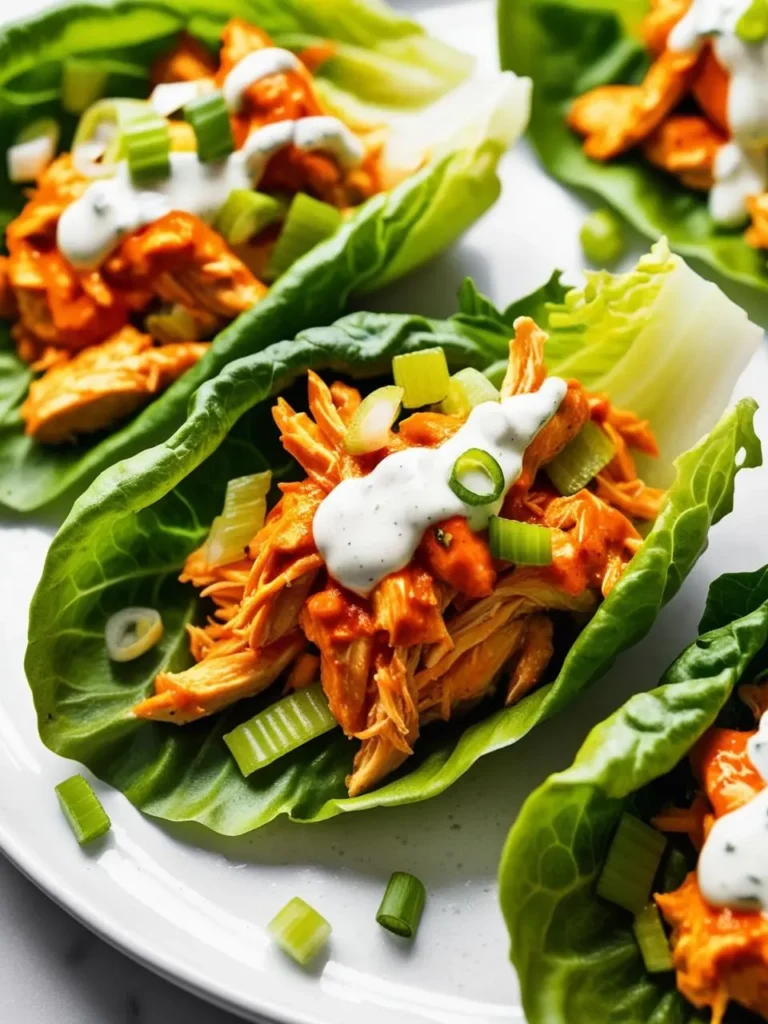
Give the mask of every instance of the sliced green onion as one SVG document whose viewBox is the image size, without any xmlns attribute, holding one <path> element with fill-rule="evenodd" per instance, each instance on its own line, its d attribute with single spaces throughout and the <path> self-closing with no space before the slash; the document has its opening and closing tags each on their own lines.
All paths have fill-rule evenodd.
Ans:
<svg viewBox="0 0 768 1024">
<path fill-rule="evenodd" d="M 205 163 L 222 161 L 234 151 L 235 145 L 229 114 L 222 92 L 217 92 L 212 94 L 199 96 L 184 105 L 183 111 L 185 119 L 191 124 L 196 134 L 199 159 Z"/>
<path fill-rule="evenodd" d="M 610 463 L 615 454 L 615 447 L 604 431 L 595 423 L 588 421 L 579 433 L 552 461 L 545 465 L 545 471 L 560 494 L 567 496 L 575 494 L 584 487 L 603 469 Z"/>
<path fill-rule="evenodd" d="M 659 912 L 655 904 L 650 903 L 636 916 L 633 925 L 633 930 L 640 949 L 645 966 L 649 973 L 659 973 L 673 970 L 673 959 L 668 939 L 663 926 Z"/>
<path fill-rule="evenodd" d="M 61 102 L 64 109 L 71 114 L 80 115 L 104 95 L 108 78 L 108 71 L 102 66 L 91 61 L 73 57 L 66 60 L 63 65 Z"/>
<path fill-rule="evenodd" d="M 552 563 L 552 532 L 550 528 L 494 516 L 489 521 L 489 545 L 493 557 L 504 561 L 521 565 L 548 565 Z"/>
<path fill-rule="evenodd" d="M 349 454 L 358 455 L 379 450 L 387 444 L 391 427 L 397 418 L 400 410 L 403 396 L 403 389 L 394 385 L 390 385 L 376 389 L 363 400 L 355 412 L 348 426 L 344 439 L 344 447 Z"/>
<path fill-rule="evenodd" d="M 454 374 L 450 379 L 448 393 L 441 404 L 441 412 L 451 415 L 467 416 L 472 409 L 485 402 L 500 402 L 500 395 L 497 389 L 484 374 L 473 368 L 466 368 Z"/>
<path fill-rule="evenodd" d="M 151 182 L 168 176 L 170 172 L 170 135 L 167 121 L 154 115 L 128 124 L 122 133 L 122 140 L 124 145 L 130 173 L 132 180 L 139 185 Z"/>
<path fill-rule="evenodd" d="M 63 812 L 79 844 L 83 845 L 105 834 L 111 828 L 111 821 L 89 783 L 80 775 L 75 775 L 56 786 L 55 789 Z"/>
<path fill-rule="evenodd" d="M 164 343 L 171 341 L 187 341 L 199 339 L 202 335 L 201 326 L 195 319 L 186 307 L 180 304 L 175 304 L 148 315 L 145 320 L 145 326 L 148 333 L 153 337 Z"/>
<path fill-rule="evenodd" d="M 128 125 L 152 116 L 152 109 L 146 101 L 134 99 L 105 99 L 97 102 L 87 109 L 79 121 L 72 144 L 73 164 L 78 171 L 88 177 L 108 176 L 113 173 L 115 163 L 125 155 L 123 133 Z"/>
<path fill-rule="evenodd" d="M 499 463 L 486 451 L 476 448 L 471 448 L 458 457 L 454 464 L 448 483 L 453 492 L 466 504 L 476 506 L 492 503 L 500 497 L 504 488 L 504 475 Z M 484 479 L 490 486 L 481 490 Z"/>
<path fill-rule="evenodd" d="M 377 923 L 394 934 L 407 938 L 413 938 L 419 925 L 425 902 L 426 894 L 424 884 L 415 876 L 402 872 L 394 872 L 391 877 L 376 916 Z"/>
<path fill-rule="evenodd" d="M 119 662 L 126 662 L 134 660 L 142 655 L 158 643 L 162 636 L 164 627 L 161 616 L 155 609 L 140 607 L 128 607 L 111 616 L 106 623 L 105 637 L 108 654 L 111 660 Z"/>
<path fill-rule="evenodd" d="M 288 695 L 225 735 L 224 740 L 245 777 L 338 726 L 319 683 Z"/>
<path fill-rule="evenodd" d="M 18 134 L 13 145 L 9 147 L 7 155 L 8 174 L 12 183 L 34 182 L 54 158 L 59 141 L 60 129 L 56 121 L 51 118 L 39 118 L 25 126 Z"/>
<path fill-rule="evenodd" d="M 442 402 L 448 394 L 450 379 L 446 358 L 443 349 L 438 347 L 395 356 L 392 362 L 392 369 L 395 383 L 404 390 L 403 404 L 405 408 L 416 408 Z"/>
<path fill-rule="evenodd" d="M 275 278 L 281 275 L 299 259 L 320 243 L 336 233 L 342 222 L 342 213 L 336 207 L 299 192 L 292 200 L 282 231 L 278 239 L 270 260 L 270 275 Z"/>
<path fill-rule="evenodd" d="M 600 876 L 597 883 L 597 894 L 603 898 L 626 909 L 637 916 L 648 903 L 654 878 L 667 842 L 666 838 L 655 829 L 631 815 L 624 813 L 610 847 Z"/>
<path fill-rule="evenodd" d="M 315 957 L 330 937 L 332 929 L 328 921 L 302 899 L 295 896 L 281 909 L 268 925 L 268 932 L 283 951 L 300 964 L 305 965 Z"/>
<path fill-rule="evenodd" d="M 622 224 L 616 215 L 607 209 L 599 209 L 591 213 L 585 220 L 579 234 L 580 242 L 585 255 L 591 263 L 601 266 L 608 266 L 618 261 L 625 252 L 625 243 Z"/>
<path fill-rule="evenodd" d="M 267 508 L 266 498 L 271 485 L 271 472 L 267 472 L 233 479 L 228 484 L 222 516 L 214 517 L 206 544 L 206 561 L 211 566 L 227 565 L 243 558 L 249 545 L 264 524 Z"/>
<path fill-rule="evenodd" d="M 739 18 L 735 27 L 735 33 L 742 40 L 749 43 L 759 43 L 768 38 L 768 0 L 753 0 L 750 5 Z"/>
<path fill-rule="evenodd" d="M 216 219 L 214 226 L 230 245 L 241 245 L 256 235 L 270 224 L 284 216 L 286 208 L 285 204 L 278 199 L 266 194 L 245 189 L 236 189 L 231 192 Z"/>
<path fill-rule="evenodd" d="M 483 373 L 494 386 L 500 390 L 509 367 L 509 359 L 503 359 L 495 362 L 485 369 Z"/>
</svg>

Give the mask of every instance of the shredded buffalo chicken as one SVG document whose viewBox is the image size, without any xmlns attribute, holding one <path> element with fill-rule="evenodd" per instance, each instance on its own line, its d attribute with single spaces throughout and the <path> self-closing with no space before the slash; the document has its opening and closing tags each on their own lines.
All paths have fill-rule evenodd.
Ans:
<svg viewBox="0 0 768 1024">
<path fill-rule="evenodd" d="M 713 1024 L 721 1024 L 729 1003 L 734 1001 L 768 1019 L 768 920 L 762 912 L 715 907 L 706 902 L 699 888 L 696 872 L 692 870 L 677 891 L 656 895 L 655 900 L 672 931 L 673 956 L 679 990 L 697 1008 L 711 1008 Z M 652 821 L 662 831 L 688 834 L 696 849 L 700 849 L 715 819 L 748 803 L 765 788 L 765 782 L 754 767 L 747 751 L 747 742 L 754 732 L 712 727 L 691 751 L 690 760 L 701 789 L 690 808 L 668 807 Z M 753 708 L 758 718 L 765 709 L 768 688 L 764 686 L 744 686 L 739 693 Z"/>
<path fill-rule="evenodd" d="M 0 258 L 0 316 L 10 320 L 19 356 L 38 375 L 21 410 L 27 433 L 42 443 L 59 443 L 93 431 L 104 430 L 135 411 L 191 367 L 204 354 L 207 338 L 262 299 L 268 288 L 262 279 L 277 233 L 273 226 L 233 251 L 220 234 L 191 214 L 175 211 L 128 236 L 97 269 L 84 272 L 74 269 L 56 247 L 57 224 L 62 213 L 93 182 L 75 170 L 70 154 L 62 154 L 40 174 L 20 215 L 7 226 L 7 256 Z M 355 206 L 386 186 L 380 158 L 384 138 L 376 131 L 361 128 L 366 156 L 360 168 L 344 169 L 327 153 L 286 147 L 273 157 L 259 186 L 262 191 L 293 194 L 302 191 L 344 209 Z M 241 146 L 251 131 L 269 122 L 327 113 L 315 91 L 311 70 L 333 54 L 330 43 L 306 52 L 300 69 L 264 77 L 248 89 L 242 111 L 231 117 L 236 146 Z M 182 36 L 173 50 L 156 61 L 151 75 L 154 84 L 208 78 L 219 85 L 237 62 L 255 50 L 274 45 L 264 31 L 235 19 L 224 28 L 218 60 L 190 36 Z M 171 120 L 171 147 L 189 148 L 189 124 Z"/>
<path fill-rule="evenodd" d="M 410 757 L 421 730 L 428 722 L 453 719 L 497 691 L 508 705 L 518 701 L 542 680 L 554 652 L 554 612 L 589 614 L 618 581 L 642 540 L 630 517 L 653 520 L 664 496 L 638 479 L 631 449 L 652 453 L 657 449 L 648 424 L 571 380 L 558 411 L 525 452 L 521 476 L 507 494 L 502 515 L 553 528 L 553 563 L 544 567 L 513 566 L 493 560 L 486 533 L 473 533 L 466 519 L 457 516 L 427 530 L 409 566 L 384 578 L 366 600 L 344 589 L 327 572 L 313 540 L 313 517 L 324 498 L 342 479 L 368 474 L 387 454 L 414 446 L 438 447 L 462 425 L 461 417 L 420 411 L 403 420 L 381 450 L 359 457 L 346 454 L 343 443 L 348 422 L 362 399 L 358 391 L 338 381 L 329 387 L 315 373 L 308 373 L 309 414 L 295 410 L 281 397 L 273 411 L 283 445 L 307 473 L 301 482 L 281 484 L 282 496 L 240 561 L 215 568 L 207 564 L 205 544 L 189 555 L 181 577 L 212 602 L 214 610 L 206 625 L 188 627 L 194 666 L 182 672 L 163 672 L 156 678 L 155 693 L 134 709 L 138 717 L 184 724 L 265 690 L 292 663 L 288 687 L 314 682 L 319 659 L 320 678 L 332 712 L 347 736 L 360 744 L 347 785 L 352 796 L 372 788 Z M 617 454 L 592 486 L 566 498 L 556 493 L 542 470 L 591 418 L 613 439 Z M 544 335 L 529 318 L 517 320 L 503 396 L 536 391 L 545 378 Z"/>
<path fill-rule="evenodd" d="M 640 29 L 654 61 L 639 85 L 605 85 L 593 89 L 574 100 L 568 115 L 569 126 L 584 138 L 583 151 L 592 159 L 606 162 L 638 146 L 648 162 L 675 176 L 690 189 L 709 191 L 713 185 L 713 169 L 717 153 L 729 140 L 727 105 L 730 82 L 729 73 L 719 62 L 711 46 L 706 44 L 698 54 L 671 51 L 667 46 L 668 35 L 689 9 L 690 0 L 652 0 L 651 8 Z M 748 198 L 747 205 L 752 224 L 745 236 L 747 243 L 756 248 L 768 248 L 767 195 Z M 678 110 L 684 100 L 698 108 L 693 112 Z"/>
</svg>

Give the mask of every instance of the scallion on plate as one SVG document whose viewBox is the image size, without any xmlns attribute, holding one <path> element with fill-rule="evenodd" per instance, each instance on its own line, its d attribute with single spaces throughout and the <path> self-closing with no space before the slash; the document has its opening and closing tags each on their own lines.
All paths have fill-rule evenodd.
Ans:
<svg viewBox="0 0 768 1024">
<path fill-rule="evenodd" d="M 111 828 L 111 821 L 89 783 L 80 775 L 75 775 L 59 784 L 55 788 L 62 810 L 79 844 L 83 845 L 105 834 Z"/>
<path fill-rule="evenodd" d="M 344 439 L 344 447 L 349 454 L 360 455 L 379 450 L 387 444 L 390 434 L 390 430 L 400 411 L 403 395 L 403 389 L 394 385 L 388 385 L 374 390 L 361 402 L 350 421 Z"/>
<path fill-rule="evenodd" d="M 317 955 L 330 937 L 332 929 L 328 921 L 301 898 L 294 897 L 277 913 L 268 926 L 268 932 L 283 951 L 300 964 L 305 965 Z"/>
<path fill-rule="evenodd" d="M 183 111 L 185 119 L 192 125 L 197 139 L 197 151 L 200 160 L 205 163 L 223 161 L 235 150 L 235 144 L 229 114 L 222 92 L 217 92 L 198 96 L 184 105 Z"/>
<path fill-rule="evenodd" d="M 633 925 L 633 930 L 641 952 L 645 966 L 649 973 L 659 973 L 673 970 L 673 961 L 669 943 L 661 919 L 658 909 L 654 903 L 650 903 L 636 916 Z"/>
<path fill-rule="evenodd" d="M 424 884 L 413 875 L 403 872 L 394 872 L 390 879 L 376 916 L 377 922 L 388 931 L 405 938 L 413 938 L 418 927 L 425 903 L 426 895 Z"/>
<path fill-rule="evenodd" d="M 139 186 L 167 177 L 170 172 L 170 135 L 167 121 L 153 115 L 130 123 L 122 130 L 122 140 L 132 180 Z"/>
</svg>

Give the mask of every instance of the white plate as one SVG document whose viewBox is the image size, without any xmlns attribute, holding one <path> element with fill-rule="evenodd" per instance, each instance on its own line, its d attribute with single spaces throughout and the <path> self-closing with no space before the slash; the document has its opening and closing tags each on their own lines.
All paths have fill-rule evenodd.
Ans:
<svg viewBox="0 0 768 1024">
<path fill-rule="evenodd" d="M 623 700 L 631 690 L 654 685 L 665 666 L 694 633 L 709 581 L 723 571 L 750 569 L 768 561 L 768 538 L 762 528 L 768 488 L 765 472 L 755 470 L 738 480 L 738 511 L 714 532 L 712 546 L 679 598 L 668 608 L 645 643 L 623 658 L 604 682 L 514 748 L 486 759 L 447 794 L 428 803 L 397 810 L 355 815 L 311 827 L 280 823 L 237 841 L 221 840 L 197 828 L 165 828 L 137 813 L 120 794 L 96 785 L 115 826 L 106 847 L 94 855 L 78 850 L 57 808 L 53 786 L 76 768 L 41 747 L 22 667 L 27 608 L 50 537 L 44 529 L 10 524 L 1 530 L 0 645 L 4 661 L 0 723 L 0 848 L 35 882 L 76 917 L 126 953 L 196 993 L 254 1020 L 264 1016 L 297 1024 L 424 1024 L 483 1024 L 523 1020 L 515 979 L 507 959 L 507 939 L 496 901 L 495 874 L 505 833 L 526 793 L 549 772 L 565 766 L 588 727 Z M 585 208 L 544 176 L 526 150 L 519 147 L 504 163 L 505 197 L 455 250 L 378 301 L 379 307 L 431 313 L 451 313 L 457 284 L 469 272 L 497 301 L 508 301 L 544 279 L 554 266 L 578 267 L 577 231 Z M 292 895 L 302 895 L 333 923 L 330 957 L 312 972 L 300 971 L 271 948 L 264 925 Z M 410 5 L 435 33 L 495 65 L 493 9 L 490 0 L 459 0 L 455 3 Z M 430 896 L 418 938 L 412 948 L 380 931 L 373 918 L 386 879 L 393 868 L 412 871 L 424 880 Z M 768 361 L 761 350 L 739 392 L 767 393 Z M 765 414 L 758 429 L 767 437 Z"/>
</svg>

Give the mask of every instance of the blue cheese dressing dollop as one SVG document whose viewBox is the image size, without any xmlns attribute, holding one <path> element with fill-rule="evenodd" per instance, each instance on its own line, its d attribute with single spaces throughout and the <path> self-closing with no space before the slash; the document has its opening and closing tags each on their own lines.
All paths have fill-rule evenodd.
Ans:
<svg viewBox="0 0 768 1024">
<path fill-rule="evenodd" d="M 700 890 L 705 900 L 713 906 L 764 911 L 768 909 L 768 786 L 749 802 L 716 820 L 704 844 L 698 861 L 697 874 Z M 748 756 L 758 773 L 768 784 L 768 714 L 763 714 L 757 733 L 748 740 L 747 748 Z"/>
<path fill-rule="evenodd" d="M 345 479 L 333 489 L 318 507 L 313 524 L 314 540 L 331 576 L 341 585 L 365 598 L 385 576 L 408 566 L 427 528 L 454 515 L 465 516 L 474 530 L 485 528 L 491 515 L 499 513 L 505 494 L 521 475 L 524 451 L 559 408 L 568 387 L 562 379 L 549 377 L 537 392 L 510 397 L 498 402 L 486 402 L 475 407 L 456 434 L 437 448 L 412 448 L 386 456 L 366 477 Z M 504 492 L 496 502 L 483 505 L 468 505 L 453 492 L 448 483 L 456 459 L 470 448 L 481 448 L 496 459 L 504 474 Z M 476 478 L 464 477 L 463 482 L 481 494 L 489 483 L 479 471 Z"/>
<path fill-rule="evenodd" d="M 717 152 L 713 169 L 714 183 L 709 199 L 710 211 L 716 223 L 735 226 L 747 220 L 746 198 L 763 192 L 768 182 L 768 40 L 756 43 L 745 42 L 736 34 L 738 20 L 750 7 L 752 0 L 693 0 L 687 12 L 670 33 L 667 46 L 674 51 L 698 51 L 706 42 L 710 42 L 719 63 L 730 75 L 727 104 L 727 117 L 732 139 Z"/>
</svg>

